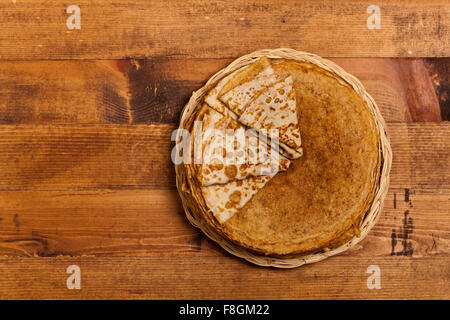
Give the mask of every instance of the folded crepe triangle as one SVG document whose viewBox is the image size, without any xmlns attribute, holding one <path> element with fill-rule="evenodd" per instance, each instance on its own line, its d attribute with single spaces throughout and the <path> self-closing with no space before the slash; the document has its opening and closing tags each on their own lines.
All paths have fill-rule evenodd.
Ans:
<svg viewBox="0 0 450 320">
<path fill-rule="evenodd" d="M 286 171 L 290 164 L 290 161 L 276 151 L 272 150 L 271 146 L 267 144 L 256 135 L 249 134 L 241 124 L 205 105 L 204 104 L 198 118 L 201 122 L 201 130 L 194 128 L 194 134 L 197 138 L 197 144 L 201 144 L 201 148 L 197 148 L 201 155 L 196 155 L 195 159 L 200 159 L 201 163 L 195 165 L 197 178 L 203 186 L 207 186 L 217 184 L 224 184 L 234 180 L 241 180 L 255 176 L 266 176 L 275 174 L 279 171 Z M 197 130 L 202 132 L 198 134 Z"/>
<path fill-rule="evenodd" d="M 251 101 L 268 87 L 281 80 L 271 66 L 270 60 L 266 57 L 263 57 L 248 67 L 239 72 L 235 73 L 233 77 L 225 83 L 218 94 L 218 98 L 233 112 L 239 116 L 244 112 L 246 107 Z"/>
<path fill-rule="evenodd" d="M 301 145 L 301 139 L 298 121 L 296 98 L 292 76 L 285 79 L 272 85 L 264 91 L 249 104 L 239 118 L 240 122 L 259 131 L 263 130 L 268 131 L 274 129 L 278 130 L 280 145 L 285 145 L 291 148 L 301 154 L 302 150 Z"/>
<path fill-rule="evenodd" d="M 224 223 L 234 215 L 268 182 L 275 175 L 270 175 L 268 176 L 263 176 L 253 177 L 243 180 L 235 180 L 223 185 L 214 185 L 202 187 L 203 196 L 207 205 L 211 210 L 214 216 L 220 223 Z"/>
<path fill-rule="evenodd" d="M 267 57 L 263 57 L 250 65 L 237 70 L 224 78 L 213 89 L 209 91 L 205 98 L 205 102 L 217 111 L 252 128 L 259 130 L 271 128 L 280 130 L 278 142 L 280 148 L 279 152 L 284 156 L 291 159 L 296 159 L 302 156 L 301 140 L 298 125 L 295 97 L 295 93 L 292 82 L 292 78 L 284 79 L 277 75 L 271 65 L 270 61 Z M 266 118 L 274 117 L 273 122 L 274 126 L 270 126 L 270 121 L 266 119 L 260 123 L 260 126 L 252 126 L 255 119 L 246 119 L 249 118 L 254 118 L 246 111 L 249 106 L 254 104 L 255 100 L 261 101 L 260 96 L 266 93 L 270 89 L 269 95 L 273 95 L 274 85 L 277 89 L 286 85 L 286 80 L 290 86 L 286 92 L 292 100 L 288 100 L 288 110 L 283 110 L 283 115 L 277 115 L 273 112 L 269 113 L 270 107 L 266 110 L 261 112 Z M 277 104 L 273 102 L 272 109 L 276 108 Z M 283 104 L 277 109 L 284 109 Z M 276 128 L 275 123 L 282 126 Z M 291 112 L 290 116 L 287 112 Z"/>
</svg>

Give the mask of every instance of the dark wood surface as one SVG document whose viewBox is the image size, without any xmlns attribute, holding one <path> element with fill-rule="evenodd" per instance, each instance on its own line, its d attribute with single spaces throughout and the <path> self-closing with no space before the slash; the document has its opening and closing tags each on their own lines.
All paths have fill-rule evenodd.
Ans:
<svg viewBox="0 0 450 320">
<path fill-rule="evenodd" d="M 450 299 L 450 115 L 448 98 L 449 42 L 449 3 L 416 1 L 401 4 L 397 1 L 382 4 L 382 30 L 368 30 L 365 25 L 367 2 L 343 1 L 332 4 L 310 1 L 293 4 L 246 2 L 216 2 L 208 6 L 197 1 L 183 2 L 106 1 L 103 5 L 82 2 L 82 29 L 69 31 L 65 26 L 65 6 L 51 1 L 44 5 L 27 2 L 0 4 L 0 79 L 0 291 L 0 298 L 149 298 L 184 299 L 220 298 L 237 299 L 429 298 Z M 292 270 L 279 270 L 257 267 L 229 255 L 191 226 L 185 218 L 175 186 L 175 173 L 170 159 L 171 133 L 177 126 L 181 110 L 193 91 L 202 86 L 209 77 L 240 55 L 255 49 L 284 46 L 309 51 L 328 57 L 359 78 L 378 104 L 388 126 L 393 152 L 391 184 L 379 221 L 364 241 L 342 255 Z M 81 266 L 82 290 L 68 290 L 66 268 L 73 264 Z M 369 290 L 366 285 L 369 265 L 378 265 L 381 270 L 381 290 Z"/>
</svg>

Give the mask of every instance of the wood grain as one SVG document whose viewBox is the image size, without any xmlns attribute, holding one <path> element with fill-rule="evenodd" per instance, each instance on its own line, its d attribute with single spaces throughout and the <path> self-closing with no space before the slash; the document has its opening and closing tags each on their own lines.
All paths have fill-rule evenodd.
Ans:
<svg viewBox="0 0 450 320">
<path fill-rule="evenodd" d="M 0 61 L 0 124 L 111 124 L 178 123 L 180 113 L 193 91 L 197 90 L 216 72 L 230 63 L 231 59 L 164 59 L 142 60 L 131 60 L 88 61 Z M 439 102 L 434 91 L 430 74 L 424 69 L 422 60 L 402 59 L 344 58 L 335 58 L 334 61 L 352 74 L 358 77 L 377 102 L 385 119 L 389 122 L 440 121 Z M 419 66 L 420 71 L 410 73 Z M 449 66 L 450 60 L 446 59 Z"/>
<path fill-rule="evenodd" d="M 40 3 L 28 0 L 13 2 L 2 2 L 0 21 L 0 59 L 119 59 L 127 57 L 153 58 L 167 56 L 205 58 L 236 57 L 261 48 L 287 47 L 316 53 L 322 56 L 344 57 L 441 57 L 449 55 L 449 29 L 450 13 L 448 1 L 393 1 L 381 3 L 381 29 L 368 30 L 366 23 L 368 16 L 366 9 L 372 2 L 347 0 L 326 3 L 315 1 L 284 3 L 276 0 L 266 1 L 216 1 L 205 3 L 199 0 L 179 1 L 150 1 L 110 0 L 97 3 L 85 0 L 77 1 L 81 9 L 81 30 L 68 30 L 66 26 L 68 4 L 53 0 Z"/>
<path fill-rule="evenodd" d="M 120 258 L 106 257 L 48 258 L 0 258 L 0 298 L 30 299 L 121 299 L 126 298 L 143 299 L 147 298 L 160 299 L 345 299 L 403 299 L 407 298 L 426 299 L 446 299 L 450 298 L 449 265 L 447 257 L 423 258 L 387 257 L 372 258 L 350 257 L 334 257 L 326 261 L 292 270 L 278 270 L 257 267 L 229 256 L 218 257 L 193 257 L 189 258 L 159 257 L 124 257 Z M 66 267 L 75 264 L 81 268 L 81 290 L 67 290 L 66 285 Z M 368 265 L 379 265 L 381 272 L 381 290 L 369 290 L 366 285 Z"/>
<path fill-rule="evenodd" d="M 125 125 L 10 125 L 0 126 L 0 171 L 3 175 L 0 179 L 0 190 L 68 190 L 106 188 L 114 189 L 119 188 L 166 188 L 174 186 L 175 175 L 170 156 L 172 142 L 170 138 L 175 125 L 157 124 L 135 126 Z"/>
<path fill-rule="evenodd" d="M 450 158 L 450 122 L 442 122 L 440 123 L 433 123 L 389 124 L 388 129 L 391 140 L 391 146 L 393 150 L 393 160 L 390 178 L 391 183 L 391 187 L 396 187 L 430 189 L 450 189 L 450 168 L 447 163 Z"/>
<path fill-rule="evenodd" d="M 128 98 L 128 80 L 125 74 L 119 70 L 126 61 L 60 61 L 16 62 L 0 61 L 0 120 L 2 124 L 40 124 L 95 123 L 130 123 Z"/>
</svg>

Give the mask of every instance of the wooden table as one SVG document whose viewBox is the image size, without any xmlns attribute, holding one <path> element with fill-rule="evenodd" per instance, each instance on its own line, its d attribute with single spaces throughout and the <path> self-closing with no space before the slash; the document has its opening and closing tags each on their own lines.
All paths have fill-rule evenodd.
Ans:
<svg viewBox="0 0 450 320">
<path fill-rule="evenodd" d="M 449 103 L 450 7 L 448 1 L 340 1 L 327 3 L 322 1 L 283 2 L 273 1 L 217 1 L 207 4 L 197 0 L 179 1 L 105 1 L 98 3 L 82 0 L 74 2 L 81 10 L 80 29 L 67 29 L 76 11 L 65 11 L 68 5 L 55 0 L 39 4 L 31 0 L 0 2 L 0 298 L 65 299 L 95 298 L 230 299 L 427 298 L 450 299 L 450 107 Z M 185 218 L 175 186 L 174 168 L 170 160 L 172 130 L 176 128 L 181 109 L 191 94 L 213 74 L 240 55 L 259 49 L 285 47 L 312 52 L 331 59 L 359 78 L 377 102 L 388 125 L 394 157 L 391 175 L 391 185 L 380 220 L 366 239 L 346 253 L 315 264 L 289 270 L 279 270 L 254 266 L 229 255 L 190 225 Z M 367 289 L 367 268 L 372 265 L 380 266 L 381 289 Z M 81 273 L 81 289 L 67 289 L 67 267 L 77 265 Z M 380 28 L 369 29 L 367 7 L 377 3 L 380 9 Z"/>
</svg>

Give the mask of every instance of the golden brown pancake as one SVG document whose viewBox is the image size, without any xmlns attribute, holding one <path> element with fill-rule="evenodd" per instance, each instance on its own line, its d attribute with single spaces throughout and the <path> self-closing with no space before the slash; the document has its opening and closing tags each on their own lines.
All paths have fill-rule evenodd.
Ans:
<svg viewBox="0 0 450 320">
<path fill-rule="evenodd" d="M 295 88 L 300 130 L 302 135 L 303 157 L 292 161 L 291 167 L 285 172 L 280 172 L 274 177 L 234 216 L 222 224 L 216 220 L 202 198 L 199 184 L 195 180 L 192 167 L 188 165 L 182 166 L 182 190 L 185 194 L 187 205 L 196 215 L 222 236 L 254 252 L 276 256 L 290 256 L 334 248 L 346 242 L 354 235 L 358 235 L 360 222 L 373 198 L 380 168 L 379 137 L 373 115 L 361 97 L 350 87 L 328 72 L 310 63 L 273 59 L 271 64 L 278 74 L 292 76 Z"/>
</svg>

